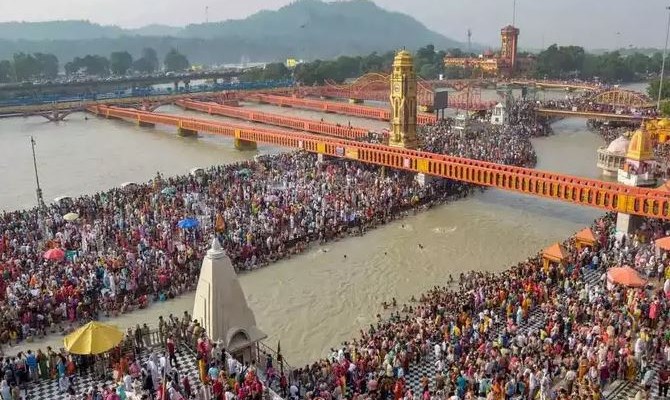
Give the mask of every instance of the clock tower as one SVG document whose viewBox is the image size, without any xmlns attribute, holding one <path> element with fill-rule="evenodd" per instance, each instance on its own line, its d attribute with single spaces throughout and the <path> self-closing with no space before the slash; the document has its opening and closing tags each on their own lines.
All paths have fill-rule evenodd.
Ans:
<svg viewBox="0 0 670 400">
<path fill-rule="evenodd" d="M 412 55 L 408 51 L 402 50 L 397 53 L 394 59 L 391 77 L 391 89 L 390 100 L 392 108 L 391 123 L 392 127 L 390 132 L 389 145 L 395 147 L 400 147 L 412 149 L 417 147 L 416 129 L 417 107 L 417 84 Z"/>
</svg>

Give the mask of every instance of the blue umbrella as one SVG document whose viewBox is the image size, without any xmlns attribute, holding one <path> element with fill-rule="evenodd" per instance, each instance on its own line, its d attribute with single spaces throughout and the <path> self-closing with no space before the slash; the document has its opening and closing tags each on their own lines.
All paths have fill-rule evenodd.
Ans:
<svg viewBox="0 0 670 400">
<path fill-rule="evenodd" d="M 198 220 L 197 220 L 193 218 L 187 218 L 180 220 L 177 224 L 179 228 L 186 229 L 191 229 L 197 227 L 199 224 Z"/>
</svg>

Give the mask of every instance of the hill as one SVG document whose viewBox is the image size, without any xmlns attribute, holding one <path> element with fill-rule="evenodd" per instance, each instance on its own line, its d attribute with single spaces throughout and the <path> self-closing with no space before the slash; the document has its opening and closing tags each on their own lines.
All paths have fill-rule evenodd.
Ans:
<svg viewBox="0 0 670 400">
<path fill-rule="evenodd" d="M 118 37 L 124 35 L 124 29 L 114 26 L 104 26 L 86 21 L 80 21 L 73 20 L 69 21 L 27 22 L 8 22 L 0 23 L 0 39 L 5 40 L 27 40 L 31 41 L 54 40 L 73 40 L 85 38 Z"/>
<path fill-rule="evenodd" d="M 299 0 L 276 11 L 262 11 L 241 20 L 230 20 L 221 22 L 189 25 L 183 28 L 155 25 L 133 30 L 125 30 L 118 27 L 97 25 L 84 21 L 61 21 L 38 23 L 0 23 L 0 59 L 7 58 L 17 51 L 54 53 L 62 61 L 89 54 L 109 55 L 111 51 L 128 50 L 137 56 L 144 46 L 155 47 L 160 56 L 174 46 L 186 54 L 192 62 L 209 64 L 239 61 L 243 57 L 251 61 L 271 61 L 294 57 L 307 59 L 332 58 L 342 55 L 358 55 L 404 47 L 415 49 L 430 43 L 439 49 L 460 47 L 460 44 L 430 30 L 410 16 L 385 10 L 369 0 L 356 0 L 326 3 L 316 0 Z"/>
</svg>

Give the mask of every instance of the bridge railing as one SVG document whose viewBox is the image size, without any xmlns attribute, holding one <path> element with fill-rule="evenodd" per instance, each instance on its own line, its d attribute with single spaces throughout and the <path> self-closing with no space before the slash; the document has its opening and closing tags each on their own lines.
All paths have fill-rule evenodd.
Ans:
<svg viewBox="0 0 670 400">
<path fill-rule="evenodd" d="M 281 80 L 279 81 L 241 82 L 237 83 L 219 83 L 213 84 L 192 86 L 188 88 L 181 88 L 175 91 L 170 88 L 163 89 L 149 88 L 139 88 L 102 93 L 86 93 L 74 96 L 68 95 L 51 95 L 27 96 L 10 99 L 0 100 L 0 107 L 9 107 L 39 105 L 69 102 L 87 102 L 103 100 L 125 99 L 137 97 L 160 96 L 181 94 L 211 92 L 233 90 L 237 91 L 252 90 L 256 90 L 293 87 L 296 84 L 291 80 Z"/>
</svg>

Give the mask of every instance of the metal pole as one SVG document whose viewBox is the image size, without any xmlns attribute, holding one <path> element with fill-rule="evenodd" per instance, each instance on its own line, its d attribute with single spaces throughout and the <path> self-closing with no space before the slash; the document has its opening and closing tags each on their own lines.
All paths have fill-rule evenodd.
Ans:
<svg viewBox="0 0 670 400">
<path fill-rule="evenodd" d="M 657 110 L 660 111 L 660 105 L 662 94 L 664 76 L 665 64 L 667 55 L 668 41 L 670 34 L 670 7 L 666 7 L 667 10 L 669 10 L 668 15 L 668 20 L 666 30 L 666 37 L 664 50 L 662 60 L 662 65 L 659 83 L 657 103 Z"/>
<path fill-rule="evenodd" d="M 38 173 L 36 161 L 35 146 L 36 143 L 33 137 L 34 136 L 30 136 L 30 140 L 31 144 L 35 175 L 36 183 L 36 192 L 37 198 L 38 208 L 43 208 L 44 204 L 42 193 L 40 186 Z"/>
<path fill-rule="evenodd" d="M 514 0 L 513 5 L 513 17 L 512 26 L 515 26 L 516 12 L 516 0 Z"/>
</svg>

